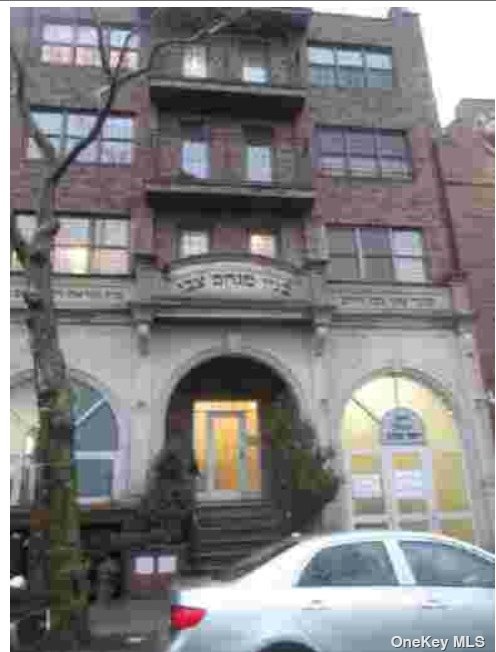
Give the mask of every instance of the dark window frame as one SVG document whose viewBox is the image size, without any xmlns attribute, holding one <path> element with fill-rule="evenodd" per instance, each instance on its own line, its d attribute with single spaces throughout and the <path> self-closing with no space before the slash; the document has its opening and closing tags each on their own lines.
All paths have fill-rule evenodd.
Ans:
<svg viewBox="0 0 496 652">
<path fill-rule="evenodd" d="M 398 283 L 426 284 L 430 283 L 430 273 L 429 258 L 425 243 L 424 230 L 417 227 L 363 226 L 356 227 L 327 225 L 327 239 L 329 251 L 329 264 L 332 269 L 332 259 L 346 259 L 354 261 L 357 272 L 357 278 L 332 278 L 332 271 L 328 275 L 332 280 L 343 281 Z M 412 231 L 420 235 L 422 246 L 422 255 L 396 253 L 394 249 L 394 232 L 408 232 Z M 405 260 L 421 260 L 424 274 L 424 281 L 398 281 L 395 260 Z M 364 254 L 362 238 L 363 231 L 376 229 L 386 231 L 388 248 L 384 252 Z M 383 280 L 371 278 L 367 275 L 366 258 L 375 259 L 388 259 L 391 264 L 391 278 Z M 352 231 L 353 252 L 331 253 L 330 239 L 333 231 Z"/>
<path fill-rule="evenodd" d="M 77 32 L 79 28 L 95 28 L 95 24 L 89 20 L 72 20 L 66 17 L 58 18 L 55 16 L 45 18 L 40 22 L 39 31 L 40 63 L 43 65 L 63 65 L 81 68 L 102 68 L 98 45 L 80 44 L 77 41 Z M 141 34 L 137 32 L 133 26 L 128 23 L 103 23 L 102 26 L 104 38 L 104 45 L 109 55 L 112 50 L 120 52 L 121 47 L 111 47 L 109 35 L 113 31 L 124 31 L 129 32 L 134 30 L 134 34 L 130 40 L 131 43 L 135 40 L 133 47 L 128 46 L 127 51 L 136 54 L 136 67 L 132 66 L 125 66 L 123 61 L 122 68 L 126 70 L 133 70 L 140 66 L 141 42 Z M 50 47 L 65 47 L 71 49 L 71 63 L 63 64 L 47 60 L 43 60 L 43 49 L 45 46 Z M 73 31 L 72 40 L 69 42 L 50 40 L 45 40 L 44 35 L 44 28 L 49 25 L 65 27 L 70 27 Z M 88 64 L 81 64 L 77 63 L 77 48 L 95 50 L 98 63 Z"/>
<path fill-rule="evenodd" d="M 347 89 L 352 88 L 375 89 L 385 91 L 392 91 L 396 85 L 393 47 L 366 46 L 362 45 L 317 43 L 313 42 L 308 45 L 307 50 L 307 57 L 309 72 L 309 79 L 311 87 L 316 88 L 334 88 Z M 361 54 L 362 62 L 362 66 L 345 66 L 339 65 L 337 54 L 339 50 L 344 51 L 359 51 Z M 340 84 L 340 70 L 352 70 L 360 70 L 363 75 L 363 85 Z M 310 50 L 313 48 L 332 51 L 334 62 L 333 64 L 321 64 L 312 62 Z M 372 68 L 367 63 L 367 54 L 381 54 L 389 56 L 391 61 L 391 68 Z M 370 85 L 370 74 L 380 70 L 386 70 L 390 71 L 391 86 Z M 313 83 L 312 72 L 317 69 L 331 71 L 335 82 L 334 84 L 317 84 Z"/>
<path fill-rule="evenodd" d="M 132 262 L 131 259 L 131 223 L 129 217 L 121 215 L 58 212 L 57 217 L 63 220 L 89 220 L 88 236 L 89 244 L 66 244 L 58 245 L 54 242 L 51 249 L 52 263 L 52 272 L 57 276 L 68 276 L 82 278 L 94 277 L 99 278 L 103 277 L 108 278 L 128 277 L 131 273 Z M 57 249 L 69 249 L 72 248 L 83 248 L 88 249 L 88 271 L 84 273 L 61 272 L 54 268 L 54 251 Z M 94 252 L 103 250 L 115 250 L 127 252 L 127 271 L 115 273 L 109 272 L 100 272 L 91 270 Z M 115 245 L 101 245 L 97 244 L 97 229 L 96 222 L 107 220 L 117 220 L 127 224 L 127 246 Z M 12 252 L 11 259 L 11 272 L 23 272 L 23 267 L 15 262 L 16 258 L 14 252 Z M 22 215 L 36 217 L 32 211 L 17 211 L 15 216 Z"/>
<path fill-rule="evenodd" d="M 317 125 L 314 130 L 314 166 L 320 174 L 327 174 L 332 177 L 395 181 L 413 181 L 413 163 L 412 152 L 408 134 L 405 130 L 350 127 L 337 127 L 325 125 Z M 364 154 L 351 153 L 350 140 L 356 135 L 373 136 L 373 154 L 363 153 Z M 384 155 L 381 146 L 381 137 L 398 137 L 402 139 L 404 148 L 404 155 Z M 326 133 L 340 134 L 343 141 L 342 149 L 324 151 L 322 141 Z M 352 158 L 361 158 L 375 162 L 376 174 L 360 173 L 360 168 L 353 167 L 351 163 Z M 403 163 L 405 171 L 399 174 L 388 174 L 382 161 L 394 161 Z M 326 157 L 343 159 L 344 166 L 334 168 L 321 165 L 321 160 Z"/>
<path fill-rule="evenodd" d="M 203 178 L 202 176 L 196 177 L 200 180 L 206 181 L 212 179 L 212 144 L 211 127 L 209 123 L 201 119 L 187 118 L 180 121 L 180 136 L 181 150 L 180 154 L 181 158 L 180 163 L 180 169 L 187 174 L 191 174 L 191 176 L 196 176 L 184 168 L 183 164 L 184 148 L 185 143 L 188 142 L 194 143 L 195 142 L 204 143 L 206 146 L 206 167 L 207 173 Z M 197 140 L 188 140 L 188 136 L 187 131 L 190 129 L 199 129 L 202 133 L 202 138 Z"/>
<path fill-rule="evenodd" d="M 97 152 L 96 160 L 92 161 L 79 160 L 75 159 L 74 164 L 85 166 L 98 166 L 123 167 L 128 168 L 133 165 L 135 136 L 135 115 L 130 113 L 112 112 L 107 118 L 125 119 L 130 121 L 131 131 L 131 137 L 104 137 L 104 133 L 105 123 L 96 139 L 81 153 L 82 157 L 89 148 L 96 146 Z M 67 150 L 68 143 L 75 140 L 76 137 L 70 135 L 68 129 L 69 120 L 71 116 L 86 116 L 96 118 L 97 114 L 97 110 L 78 109 L 40 106 L 34 106 L 31 110 L 32 114 L 57 114 L 62 116 L 61 131 L 53 134 L 45 132 L 50 139 L 57 137 L 59 139 L 58 152 L 64 152 Z M 102 161 L 102 156 L 103 148 L 105 143 L 125 143 L 129 145 L 130 149 L 130 158 L 129 162 L 116 161 Z M 29 161 L 37 161 L 41 160 L 41 156 L 33 156 L 31 153 L 31 147 L 37 147 L 29 136 L 27 140 L 26 157 Z M 77 140 L 82 140 L 85 136 L 79 136 Z"/>
</svg>

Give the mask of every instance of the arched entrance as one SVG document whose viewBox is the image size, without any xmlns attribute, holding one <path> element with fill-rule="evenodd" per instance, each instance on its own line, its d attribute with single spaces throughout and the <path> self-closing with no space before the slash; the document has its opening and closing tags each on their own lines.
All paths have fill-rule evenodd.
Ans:
<svg viewBox="0 0 496 652">
<path fill-rule="evenodd" d="M 174 450 L 191 463 L 199 472 L 197 484 L 198 497 L 199 501 L 232 500 L 267 497 L 270 493 L 270 453 L 266 437 L 266 411 L 277 402 L 294 411 L 296 403 L 291 390 L 286 382 L 266 364 L 244 356 L 231 355 L 215 357 L 194 367 L 175 387 L 168 408 L 166 420 L 166 445 L 169 450 Z"/>
<path fill-rule="evenodd" d="M 371 379 L 355 391 L 346 405 L 341 424 L 341 440 L 351 489 L 350 504 L 352 528 L 384 527 L 414 530 L 433 530 L 471 541 L 473 537 L 472 513 L 467 488 L 464 454 L 451 409 L 442 395 L 407 375 L 399 373 L 388 373 Z"/>
</svg>

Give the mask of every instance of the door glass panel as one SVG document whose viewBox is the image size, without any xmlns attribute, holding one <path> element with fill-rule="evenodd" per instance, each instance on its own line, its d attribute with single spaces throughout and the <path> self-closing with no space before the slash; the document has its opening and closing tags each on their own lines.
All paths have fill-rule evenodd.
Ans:
<svg viewBox="0 0 496 652">
<path fill-rule="evenodd" d="M 461 452 L 435 450 L 433 453 L 433 465 L 434 485 L 437 507 L 441 511 L 460 511 L 468 508 L 468 503 L 465 491 L 464 472 Z"/>
<path fill-rule="evenodd" d="M 238 447 L 239 429 L 240 425 L 238 416 L 228 416 L 211 416 L 211 423 L 213 441 L 215 448 L 215 489 L 224 490 L 238 490 Z"/>
</svg>

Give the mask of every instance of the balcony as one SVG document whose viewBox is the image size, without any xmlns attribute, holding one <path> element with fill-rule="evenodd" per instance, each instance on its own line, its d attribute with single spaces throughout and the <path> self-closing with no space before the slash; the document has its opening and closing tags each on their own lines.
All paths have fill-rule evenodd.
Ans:
<svg viewBox="0 0 496 652">
<path fill-rule="evenodd" d="M 180 138 L 167 136 L 156 132 L 152 137 L 152 175 L 147 185 L 148 196 L 153 201 L 161 201 L 165 198 L 181 200 L 181 207 L 222 208 L 229 204 L 232 208 L 281 209 L 301 216 L 301 211 L 311 208 L 314 196 L 312 185 L 310 154 L 299 142 L 289 141 L 276 145 L 248 147 L 244 140 L 235 137 L 228 140 L 222 138 L 194 143 L 184 141 Z"/>
<path fill-rule="evenodd" d="M 157 58 L 156 63 L 149 76 L 150 91 L 152 100 L 172 111 L 193 107 L 200 112 L 227 111 L 232 115 L 262 115 L 266 117 L 289 118 L 303 107 L 306 96 L 306 83 L 303 78 L 297 49 L 277 47 L 268 40 L 256 47 L 262 52 L 263 63 L 253 66 L 248 65 L 238 41 L 215 39 L 205 47 L 205 58 L 194 61 L 188 71 L 188 54 L 184 45 L 178 45 L 170 49 L 167 54 Z"/>
</svg>

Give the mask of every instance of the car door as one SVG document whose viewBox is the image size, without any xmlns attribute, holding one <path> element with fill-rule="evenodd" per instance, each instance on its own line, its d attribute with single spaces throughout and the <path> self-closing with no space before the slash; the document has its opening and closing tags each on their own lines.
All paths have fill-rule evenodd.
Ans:
<svg viewBox="0 0 496 652">
<path fill-rule="evenodd" d="M 481 648 L 494 651 L 494 560 L 490 555 L 471 547 L 447 541 L 436 541 L 400 538 L 398 545 L 415 581 L 417 589 L 416 594 L 419 608 L 416 630 L 433 638 L 448 639 L 446 650 Z"/>
<path fill-rule="evenodd" d="M 364 540 L 348 543 L 339 543 L 323 547 L 313 554 L 297 579 L 295 588 L 298 598 L 300 625 L 310 643 L 320 652 L 383 652 L 391 648 L 391 639 L 398 635 L 406 635 L 411 629 L 415 616 L 415 607 L 409 588 L 401 585 L 394 557 L 390 555 L 389 544 L 378 540 Z"/>
</svg>

